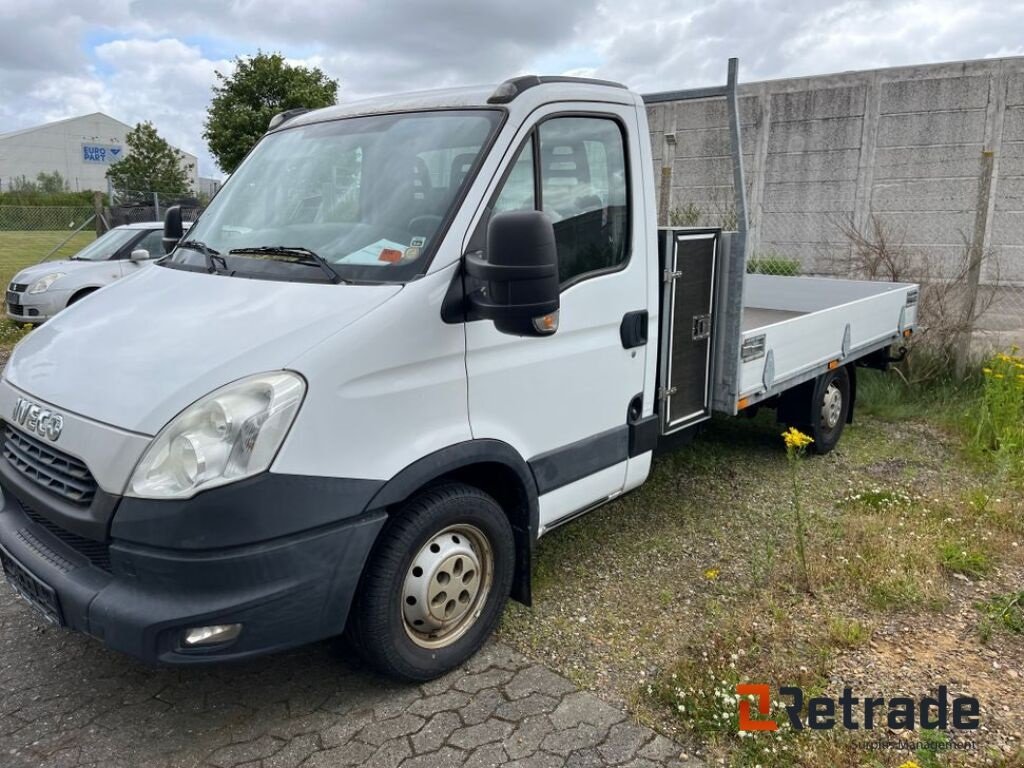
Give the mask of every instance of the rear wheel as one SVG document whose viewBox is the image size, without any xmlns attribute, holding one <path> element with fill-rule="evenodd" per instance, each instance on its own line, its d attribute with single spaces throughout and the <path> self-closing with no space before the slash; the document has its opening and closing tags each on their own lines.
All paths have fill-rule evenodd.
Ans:
<svg viewBox="0 0 1024 768">
<path fill-rule="evenodd" d="M 417 495 L 392 517 L 362 578 L 353 603 L 347 633 L 364 659 L 379 671 L 401 679 L 420 681 L 435 678 L 471 657 L 492 633 L 509 595 L 514 569 L 514 539 L 506 514 L 491 496 L 460 482 L 433 487 Z"/>
<path fill-rule="evenodd" d="M 836 446 L 842 434 L 849 412 L 851 390 L 849 372 L 843 367 L 829 372 L 820 377 L 813 391 L 813 398 L 811 410 L 811 424 L 797 427 L 806 430 L 814 440 L 809 449 L 819 455 L 827 454 Z"/>
</svg>

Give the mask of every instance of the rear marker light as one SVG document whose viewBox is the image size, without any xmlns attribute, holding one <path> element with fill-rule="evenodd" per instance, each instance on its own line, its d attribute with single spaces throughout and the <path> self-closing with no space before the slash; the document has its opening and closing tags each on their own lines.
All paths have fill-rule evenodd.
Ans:
<svg viewBox="0 0 1024 768">
<path fill-rule="evenodd" d="M 185 629 L 183 636 L 183 642 L 186 647 L 197 647 L 220 644 L 234 640 L 240 635 L 243 624 L 229 624 L 227 625 L 215 625 Z"/>
</svg>

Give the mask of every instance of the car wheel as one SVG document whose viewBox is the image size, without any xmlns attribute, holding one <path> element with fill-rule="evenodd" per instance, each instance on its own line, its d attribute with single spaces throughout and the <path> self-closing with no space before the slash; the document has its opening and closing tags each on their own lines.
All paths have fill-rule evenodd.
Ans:
<svg viewBox="0 0 1024 768">
<path fill-rule="evenodd" d="M 513 576 L 515 547 L 512 531 L 504 510 L 491 496 L 470 485 L 450 483 L 427 489 L 410 500 L 389 520 L 357 588 L 346 633 L 362 657 L 378 671 L 401 680 L 422 681 L 432 679 L 466 661 L 482 646 L 496 626 L 509 594 Z"/>
<path fill-rule="evenodd" d="M 846 423 L 849 412 L 851 390 L 849 373 L 845 367 L 841 367 L 827 373 L 820 377 L 814 390 L 811 412 L 811 424 L 807 426 L 810 436 L 815 440 L 810 446 L 811 452 L 821 455 L 831 452 L 839 441 Z"/>
</svg>

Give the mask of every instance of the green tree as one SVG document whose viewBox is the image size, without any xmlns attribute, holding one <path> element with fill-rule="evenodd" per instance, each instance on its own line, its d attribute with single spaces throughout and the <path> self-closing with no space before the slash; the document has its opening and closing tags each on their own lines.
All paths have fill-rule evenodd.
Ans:
<svg viewBox="0 0 1024 768">
<path fill-rule="evenodd" d="M 157 192 L 164 195 L 185 195 L 189 190 L 189 174 L 193 164 L 187 163 L 183 154 L 168 144 L 149 121 L 139 124 L 127 134 L 125 142 L 128 150 L 123 158 L 111 166 L 107 172 L 107 177 L 116 189 L 146 192 Z"/>
<path fill-rule="evenodd" d="M 37 176 L 36 182 L 41 193 L 48 195 L 53 195 L 63 193 L 69 191 L 69 187 L 65 179 L 59 171 L 55 170 L 52 173 L 40 172 Z"/>
<path fill-rule="evenodd" d="M 213 87 L 214 96 L 207 113 L 203 135 L 213 156 L 223 171 L 232 174 L 244 157 L 266 131 L 270 120 L 275 114 L 290 109 L 302 107 L 313 109 L 336 104 L 338 82 L 327 77 L 320 69 L 289 65 L 279 53 L 266 54 L 261 51 L 254 56 L 235 58 L 235 71 L 227 75 L 217 71 L 218 84 Z"/>
</svg>

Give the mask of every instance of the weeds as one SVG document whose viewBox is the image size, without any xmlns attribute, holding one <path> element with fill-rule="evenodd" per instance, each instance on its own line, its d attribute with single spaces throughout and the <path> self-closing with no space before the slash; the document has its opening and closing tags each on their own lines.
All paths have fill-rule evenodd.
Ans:
<svg viewBox="0 0 1024 768">
<path fill-rule="evenodd" d="M 812 593 L 811 583 L 806 556 L 806 530 L 800 488 L 798 465 L 805 453 L 807 447 L 814 442 L 812 438 L 791 426 L 787 431 L 782 434 L 785 443 L 792 483 L 792 492 L 791 503 L 796 525 L 796 547 L 800 568 L 800 577 L 804 591 Z"/>
<path fill-rule="evenodd" d="M 1018 354 L 1020 350 L 1015 345 L 1009 353 L 998 353 L 988 361 L 982 370 L 984 377 L 980 404 L 977 410 L 977 424 L 973 437 L 973 445 L 976 449 L 993 455 L 1001 468 L 1019 480 L 1024 478 L 1024 358 Z"/>
<path fill-rule="evenodd" d="M 21 324 L 5 318 L 0 321 L 0 348 L 10 349 L 29 333 L 34 327 L 29 324 Z"/>
<path fill-rule="evenodd" d="M 981 610 L 988 625 L 989 635 L 992 627 L 998 627 L 1015 634 L 1024 634 L 1024 591 L 994 598 L 977 606 Z"/>
<path fill-rule="evenodd" d="M 763 256 L 755 257 L 748 260 L 746 270 L 747 274 L 760 274 L 780 276 L 797 276 L 801 274 L 801 263 L 797 260 L 770 254 Z"/>
<path fill-rule="evenodd" d="M 949 542 L 942 545 L 940 552 L 940 562 L 943 568 L 952 573 L 959 574 L 973 578 L 981 578 L 989 574 L 992 569 L 992 564 L 987 554 L 970 548 L 961 543 Z"/>
</svg>

